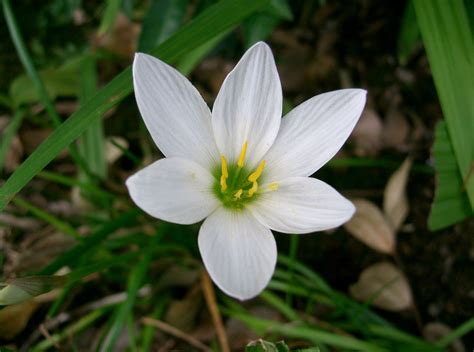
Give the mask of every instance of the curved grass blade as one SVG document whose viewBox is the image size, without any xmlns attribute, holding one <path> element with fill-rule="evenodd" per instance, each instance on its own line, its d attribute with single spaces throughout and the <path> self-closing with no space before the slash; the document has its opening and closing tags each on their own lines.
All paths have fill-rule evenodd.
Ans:
<svg viewBox="0 0 474 352">
<path fill-rule="evenodd" d="M 0 190 L 0 212 L 6 206 L 15 195 L 19 191 L 59 153 L 81 135 L 88 126 L 98 117 L 131 93 L 132 89 L 131 67 L 128 67 L 101 90 L 87 103 L 73 114 L 46 139 L 15 171 Z M 246 17 L 267 4 L 268 0 L 225 0 L 214 4 L 150 53 L 169 63 L 174 63 L 190 51 L 200 46 L 221 33 L 235 26 Z"/>
<path fill-rule="evenodd" d="M 2 4 L 5 18 L 11 37 L 16 48 L 19 57 L 29 77 L 30 77 L 34 84 L 41 102 L 43 104 L 55 127 L 59 127 L 62 121 L 59 115 L 56 111 L 50 98 L 43 82 L 34 66 L 30 56 L 25 45 L 15 18 L 11 8 L 10 1 L 8 0 L 3 0 Z M 74 160 L 84 172 L 89 173 L 87 166 L 82 159 L 74 145 L 68 145 L 71 156 Z"/>
</svg>

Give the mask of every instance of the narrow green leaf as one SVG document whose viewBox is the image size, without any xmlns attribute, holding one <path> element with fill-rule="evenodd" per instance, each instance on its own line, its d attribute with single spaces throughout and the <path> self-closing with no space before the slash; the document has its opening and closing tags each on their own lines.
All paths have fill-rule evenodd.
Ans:
<svg viewBox="0 0 474 352">
<path fill-rule="evenodd" d="M 177 30 L 181 25 L 185 16 L 188 3 L 188 0 L 152 0 L 151 4 L 146 16 L 143 21 L 142 29 L 139 38 L 138 51 L 143 52 L 147 52 L 165 40 Z"/>
<path fill-rule="evenodd" d="M 14 203 L 19 206 L 29 211 L 36 217 L 50 224 L 58 230 L 76 239 L 82 238 L 81 237 L 72 226 L 41 209 L 26 201 L 18 197 L 14 199 Z"/>
<path fill-rule="evenodd" d="M 28 76 L 32 79 L 40 100 L 44 106 L 55 127 L 59 126 L 61 123 L 61 119 L 55 109 L 44 84 L 35 68 L 25 45 L 15 18 L 11 8 L 10 1 L 8 0 L 2 0 L 3 10 L 5 19 L 13 42 L 15 46 L 21 62 L 27 72 Z M 87 168 L 83 161 L 80 157 L 74 145 L 67 144 L 65 147 L 69 146 L 69 149 L 71 156 L 80 167 L 87 173 Z M 4 207 L 1 206 L 2 202 L 0 194 L 0 210 Z"/>
<path fill-rule="evenodd" d="M 111 327 L 99 350 L 102 351 L 116 351 L 115 346 L 125 324 L 127 319 L 131 313 L 137 297 L 138 291 L 143 284 L 145 280 L 149 265 L 152 259 L 152 254 L 156 246 L 162 238 L 162 233 L 157 233 L 154 237 L 150 239 L 148 247 L 145 250 L 142 260 L 131 269 L 127 287 L 127 298 L 117 309 L 113 317 L 113 322 Z"/>
<path fill-rule="evenodd" d="M 54 100 L 60 96 L 64 97 L 77 96 L 79 92 L 81 75 L 80 71 L 77 67 L 65 66 L 53 69 L 46 69 L 39 72 L 39 78 L 43 83 L 46 91 L 50 99 Z M 16 106 L 20 106 L 22 104 L 30 104 L 40 102 L 41 98 L 38 93 L 38 90 L 35 86 L 34 81 L 29 75 L 21 75 L 12 82 L 9 92 L 11 98 Z"/>
<path fill-rule="evenodd" d="M 474 126 L 474 43 L 465 5 L 463 0 L 413 0 L 416 16 L 425 47 L 444 115 L 449 136 L 460 172 L 471 207 L 474 208 L 474 178 L 471 171 L 474 161 L 474 140 L 473 136 Z"/>
<path fill-rule="evenodd" d="M 452 146 L 446 127 L 446 123 L 442 121 L 436 126 L 435 140 L 433 151 L 437 173 L 437 185 L 434 199 L 428 221 L 429 228 L 434 231 L 456 223 L 470 216 L 474 216 L 474 212 L 471 208 L 467 194 L 464 189 L 463 181 L 459 172 Z"/>
<path fill-rule="evenodd" d="M 0 211 L 6 206 L 15 195 L 19 191 L 58 154 L 67 146 L 80 136 L 89 125 L 93 121 L 110 108 L 119 102 L 132 91 L 132 80 L 130 66 L 117 76 L 91 99 L 88 103 L 73 114 L 42 143 L 15 171 L 0 190 Z M 152 52 L 152 54 L 169 63 L 173 63 L 190 51 L 205 43 L 219 34 L 235 26 L 244 18 L 267 4 L 268 0 L 223 0 L 210 7 L 190 22 Z"/>
<path fill-rule="evenodd" d="M 25 114 L 22 110 L 17 110 L 13 116 L 10 122 L 4 131 L 0 141 L 0 170 L 3 168 L 6 155 L 16 133 L 20 126 L 22 121 Z"/>
<path fill-rule="evenodd" d="M 102 119 L 100 117 L 90 123 L 92 124 L 85 131 L 81 137 L 79 145 L 79 153 L 85 161 L 91 174 L 98 177 L 103 180 L 107 177 L 107 165 L 105 157 L 105 142 Z M 84 59 L 82 65 L 82 72 L 81 76 L 79 100 L 81 106 L 87 103 L 94 95 L 97 90 L 97 79 L 95 58 L 91 55 L 87 55 Z M 80 173 L 80 179 L 83 180 L 95 181 L 85 173 Z"/>
<path fill-rule="evenodd" d="M 406 7 L 403 16 L 399 33 L 397 46 L 398 50 L 398 59 L 401 64 L 404 65 L 406 64 L 410 56 L 413 52 L 420 38 L 420 34 L 412 1 L 410 0 L 406 3 Z"/>
<path fill-rule="evenodd" d="M 106 5 L 104 12 L 98 32 L 99 36 L 104 34 L 110 29 L 111 29 L 115 22 L 117 16 L 119 12 L 121 3 L 123 1 L 119 0 L 107 0 Z"/>
</svg>

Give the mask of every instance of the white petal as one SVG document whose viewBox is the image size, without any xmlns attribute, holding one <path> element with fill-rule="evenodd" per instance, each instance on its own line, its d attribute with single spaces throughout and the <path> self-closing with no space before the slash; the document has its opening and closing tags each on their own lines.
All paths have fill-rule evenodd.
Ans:
<svg viewBox="0 0 474 352">
<path fill-rule="evenodd" d="M 253 168 L 261 159 L 272 144 L 277 134 L 280 125 L 282 109 L 282 93 L 280 81 L 271 50 L 265 43 L 259 42 L 247 51 L 233 70 L 226 78 L 215 101 L 212 114 L 212 122 L 216 141 L 220 151 L 231 163 L 237 160 L 244 143 L 248 142 L 247 155 L 245 161 L 249 168 Z"/>
<path fill-rule="evenodd" d="M 318 95 L 308 100 L 297 107 L 282 119 L 280 130 L 274 143 L 265 157 L 267 181 L 276 181 L 293 176 L 308 176 L 314 173 L 337 153 L 351 133 L 364 107 L 366 99 L 366 91 L 359 89 L 344 89 Z"/>
<path fill-rule="evenodd" d="M 167 221 L 182 224 L 190 224 L 198 222 L 207 216 L 219 206 L 217 198 L 213 193 L 212 188 L 215 180 L 209 172 L 195 162 L 179 158 L 165 158 L 155 162 L 128 178 L 126 182 L 130 195 L 135 204 L 151 216 Z"/>
<path fill-rule="evenodd" d="M 339 226 L 350 219 L 354 213 L 355 209 L 352 203 L 341 195 L 329 185 L 322 181 L 313 178 L 303 177 L 292 177 L 278 182 L 278 190 L 261 193 L 256 201 L 248 206 L 253 215 L 264 225 L 278 232 L 299 234 L 325 230 Z M 269 186 L 263 185 L 262 188 L 264 190 Z"/>
<path fill-rule="evenodd" d="M 189 81 L 175 69 L 160 60 L 148 55 L 139 53 L 135 57 L 133 65 L 133 75 L 135 95 L 140 112 L 149 131 L 155 143 L 164 155 L 168 157 L 180 157 L 195 161 L 206 167 L 214 167 L 219 162 L 219 154 L 213 136 L 210 110 L 199 93 Z"/>
<path fill-rule="evenodd" d="M 198 240 L 200 252 L 206 268 L 212 279 L 220 289 L 230 296 L 243 300 L 252 298 L 259 294 L 267 285 L 274 271 L 276 263 L 277 252 L 275 240 L 270 230 L 262 225 L 250 214 L 246 210 L 238 211 L 232 211 L 225 208 L 220 208 L 206 219 L 200 229 Z"/>
</svg>

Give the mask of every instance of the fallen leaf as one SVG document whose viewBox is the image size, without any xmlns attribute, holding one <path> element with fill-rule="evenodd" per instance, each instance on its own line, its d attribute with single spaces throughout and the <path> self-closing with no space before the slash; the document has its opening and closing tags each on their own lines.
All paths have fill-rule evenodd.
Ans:
<svg viewBox="0 0 474 352">
<path fill-rule="evenodd" d="M 395 232 L 398 230 L 405 220 L 409 211 L 409 205 L 406 192 L 406 187 L 412 162 L 411 158 L 407 158 L 399 168 L 391 176 L 386 185 L 384 192 L 384 198 L 383 207 L 385 215 Z"/>
<path fill-rule="evenodd" d="M 349 222 L 347 222 L 344 226 L 346 230 L 359 240 L 368 246 L 377 251 L 390 254 L 394 252 L 396 241 L 395 234 L 390 225 L 379 208 L 373 203 L 364 199 L 356 199 L 352 201 L 356 208 L 356 212 Z"/>
<path fill-rule="evenodd" d="M 413 303 L 412 293 L 408 282 L 402 272 L 392 264 L 388 262 L 380 262 L 367 268 L 361 273 L 358 281 L 350 287 L 349 291 L 354 298 L 360 301 L 370 301 L 373 306 L 392 311 L 400 311 L 411 307 Z"/>
<path fill-rule="evenodd" d="M 178 300 L 174 300 L 171 302 L 165 315 L 165 322 L 183 331 L 189 332 L 195 327 L 199 313 L 203 304 L 203 296 L 199 286 L 196 286 L 189 291 L 183 299 Z"/>
<path fill-rule="evenodd" d="M 129 146 L 128 141 L 124 138 L 115 136 L 113 137 L 108 137 L 106 141 L 105 148 L 105 156 L 107 164 L 110 165 L 116 161 L 124 154 L 122 149 L 126 150 Z"/>
<path fill-rule="evenodd" d="M 409 147 L 408 143 L 408 138 L 410 131 L 410 126 L 405 116 L 401 113 L 399 109 L 394 107 L 388 111 L 385 117 L 382 135 L 382 138 L 384 146 L 396 149 L 396 150 L 404 152 L 408 151 Z"/>
<path fill-rule="evenodd" d="M 0 339 L 10 340 L 23 331 L 27 324 L 31 316 L 36 310 L 40 306 L 36 302 L 31 300 L 19 304 L 7 306 L 0 310 Z"/>
<path fill-rule="evenodd" d="M 353 139 L 355 146 L 355 153 L 359 156 L 372 156 L 376 155 L 382 146 L 382 139 L 383 123 L 378 113 L 374 109 L 366 108 L 354 129 L 351 138 Z"/>
<path fill-rule="evenodd" d="M 94 45 L 103 47 L 120 56 L 125 57 L 132 58 L 135 53 L 137 46 L 139 33 L 141 29 L 140 25 L 129 20 L 127 16 L 120 12 L 116 17 L 116 20 L 112 29 L 105 34 L 94 38 Z"/>
</svg>

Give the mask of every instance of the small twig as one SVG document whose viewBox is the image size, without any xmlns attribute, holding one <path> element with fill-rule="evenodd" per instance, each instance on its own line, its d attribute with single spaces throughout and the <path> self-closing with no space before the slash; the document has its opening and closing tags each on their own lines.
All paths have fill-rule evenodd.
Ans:
<svg viewBox="0 0 474 352">
<path fill-rule="evenodd" d="M 58 342 L 52 338 L 44 324 L 40 324 L 39 326 L 39 330 L 44 337 L 51 342 L 51 343 L 57 350 L 61 350 L 61 348 Z"/>
<path fill-rule="evenodd" d="M 212 350 L 197 339 L 174 327 L 162 321 L 148 317 L 141 318 L 143 324 L 157 328 L 166 333 L 187 342 L 194 347 L 206 352 L 211 352 Z"/>
<path fill-rule="evenodd" d="M 228 340 L 221 316 L 217 306 L 217 303 L 214 289 L 210 278 L 206 270 L 203 270 L 201 277 L 201 283 L 203 291 L 204 296 L 214 325 L 222 352 L 230 352 L 230 349 Z"/>
<path fill-rule="evenodd" d="M 393 257 L 398 267 L 401 269 L 404 274 L 412 292 L 412 310 L 418 329 L 421 335 L 423 332 L 423 323 L 422 321 L 420 312 L 413 293 L 412 286 L 408 277 L 405 273 L 406 273 L 403 263 L 397 252 L 393 253 Z"/>
</svg>

